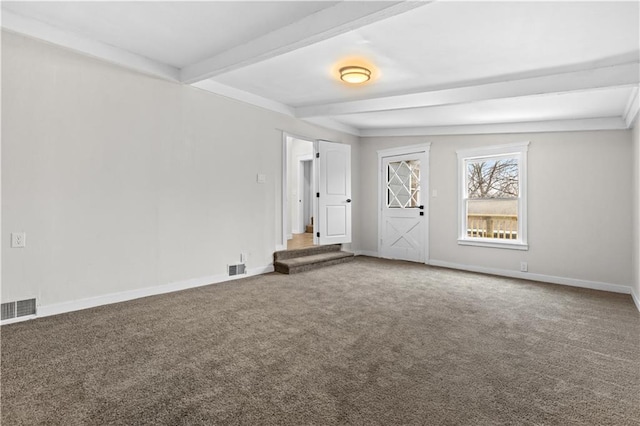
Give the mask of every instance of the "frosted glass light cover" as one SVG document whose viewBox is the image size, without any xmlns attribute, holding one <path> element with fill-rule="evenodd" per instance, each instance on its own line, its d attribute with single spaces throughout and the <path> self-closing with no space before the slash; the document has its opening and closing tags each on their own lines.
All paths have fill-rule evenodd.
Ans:
<svg viewBox="0 0 640 426">
<path fill-rule="evenodd" d="M 371 71 L 363 67 L 351 66 L 340 68 L 340 79 L 348 83 L 354 84 L 358 84 L 363 83 L 369 80 L 371 75 Z"/>
</svg>

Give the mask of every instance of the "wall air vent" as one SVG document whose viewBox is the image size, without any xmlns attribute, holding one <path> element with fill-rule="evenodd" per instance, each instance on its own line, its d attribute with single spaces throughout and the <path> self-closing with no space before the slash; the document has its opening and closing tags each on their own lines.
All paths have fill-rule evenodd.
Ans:
<svg viewBox="0 0 640 426">
<path fill-rule="evenodd" d="M 9 302 L 7 303 L 3 303 L 0 305 L 1 307 L 1 315 L 0 319 L 3 320 L 14 318 L 16 315 L 16 306 L 15 302 Z"/>
<path fill-rule="evenodd" d="M 16 302 L 16 316 L 18 317 L 30 315 L 35 315 L 36 311 L 36 298 L 32 299 L 24 300 Z"/>
<path fill-rule="evenodd" d="M 237 275 L 246 274 L 246 265 L 244 264 L 236 264 L 234 265 L 228 265 L 228 272 L 229 276 L 233 276 Z"/>
<path fill-rule="evenodd" d="M 34 315 L 36 314 L 36 298 L 32 299 L 28 299 L 20 301 L 3 303 L 0 305 L 1 315 L 0 320 L 5 320 L 23 316 Z"/>
</svg>

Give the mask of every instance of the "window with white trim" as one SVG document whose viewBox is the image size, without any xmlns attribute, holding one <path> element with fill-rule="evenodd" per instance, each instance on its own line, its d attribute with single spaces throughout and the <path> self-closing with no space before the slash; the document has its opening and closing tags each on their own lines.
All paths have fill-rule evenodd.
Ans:
<svg viewBox="0 0 640 426">
<path fill-rule="evenodd" d="M 527 240 L 526 202 L 527 190 L 526 179 L 528 142 L 461 150 L 457 151 L 458 157 L 459 192 L 459 229 L 458 244 L 469 245 L 526 250 L 528 249 Z"/>
</svg>

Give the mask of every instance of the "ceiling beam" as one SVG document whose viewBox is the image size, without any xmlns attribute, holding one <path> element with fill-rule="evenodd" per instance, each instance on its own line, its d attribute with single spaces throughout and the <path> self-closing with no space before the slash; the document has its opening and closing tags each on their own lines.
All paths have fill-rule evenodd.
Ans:
<svg viewBox="0 0 640 426">
<path fill-rule="evenodd" d="M 219 83 L 209 79 L 192 84 L 191 86 L 211 93 L 258 107 L 285 115 L 290 117 L 294 117 L 292 109 L 286 105 L 266 98 Z M 303 120 L 322 127 L 323 127 L 359 136 L 360 134 L 358 129 L 351 126 L 326 117 L 315 117 Z"/>
<path fill-rule="evenodd" d="M 636 87 L 632 91 L 627 105 L 624 112 L 623 117 L 625 121 L 627 128 L 631 128 L 633 125 L 639 113 L 640 109 L 640 91 L 638 87 Z"/>
<path fill-rule="evenodd" d="M 606 88 L 634 86 L 640 84 L 640 63 L 634 62 L 624 64 L 524 78 L 504 77 L 504 81 L 483 84 L 478 82 L 462 87 L 449 88 L 402 95 L 389 96 L 362 100 L 299 107 L 295 109 L 296 117 L 305 118 L 317 116 L 330 116 L 404 109 L 431 107 L 507 98 L 599 89 Z"/>
<path fill-rule="evenodd" d="M 190 84 L 287 53 L 356 29 L 361 27 L 405 12 L 430 3 L 430 1 L 423 0 L 419 1 L 373 1 L 369 2 L 349 1 L 342 1 L 335 5 L 319 11 L 291 24 L 246 43 L 194 64 L 184 67 L 181 71 L 181 81 Z"/>
<path fill-rule="evenodd" d="M 116 47 L 69 32 L 37 20 L 28 18 L 2 9 L 2 29 L 44 40 L 50 43 L 80 52 L 90 56 L 123 66 L 140 72 L 173 81 L 179 81 L 179 70 L 174 67 L 161 63 Z"/>
<path fill-rule="evenodd" d="M 212 80 L 205 80 L 192 84 L 192 86 L 227 98 L 239 101 L 293 117 L 293 110 L 288 106 L 273 100 L 262 97 L 258 95 L 237 89 Z"/>
<path fill-rule="evenodd" d="M 406 128 L 360 129 L 360 137 L 381 137 L 414 136 L 457 135 L 480 134 L 523 133 L 554 132 L 608 130 L 622 130 L 627 128 L 624 120 L 619 117 L 605 117 L 601 118 L 539 121 L 535 122 L 497 123 L 470 125 L 439 126 Z"/>
<path fill-rule="evenodd" d="M 360 136 L 360 130 L 357 128 L 330 118 L 326 117 L 312 117 L 314 118 L 303 119 L 303 121 L 322 127 L 327 128 L 356 136 Z"/>
</svg>

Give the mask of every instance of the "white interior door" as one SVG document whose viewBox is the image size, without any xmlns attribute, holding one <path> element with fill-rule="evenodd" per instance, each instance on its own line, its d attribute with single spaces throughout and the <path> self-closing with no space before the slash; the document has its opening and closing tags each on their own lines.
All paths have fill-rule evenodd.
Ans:
<svg viewBox="0 0 640 426">
<path fill-rule="evenodd" d="M 321 245 L 351 243 L 352 234 L 351 223 L 352 212 L 351 195 L 351 154 L 350 145 L 334 143 L 325 141 L 318 141 L 318 156 L 316 160 L 318 175 L 318 227 L 316 228 L 318 244 Z"/>
<path fill-rule="evenodd" d="M 427 188 L 428 168 L 427 155 L 425 151 L 414 153 L 381 157 L 381 191 L 380 238 L 379 253 L 380 257 L 420 262 L 426 262 L 427 224 Z"/>
</svg>

